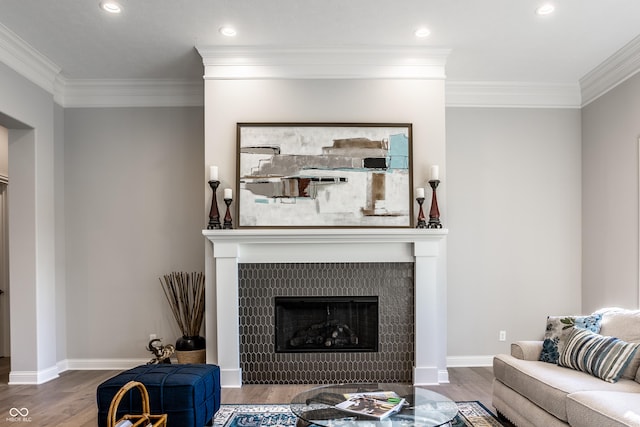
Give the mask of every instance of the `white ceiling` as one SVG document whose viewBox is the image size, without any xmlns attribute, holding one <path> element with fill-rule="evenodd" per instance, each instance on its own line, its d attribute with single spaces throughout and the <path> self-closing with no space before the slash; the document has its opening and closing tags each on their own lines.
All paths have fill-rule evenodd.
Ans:
<svg viewBox="0 0 640 427">
<path fill-rule="evenodd" d="M 446 66 L 447 80 L 452 81 L 470 81 L 574 83 L 640 34 L 640 0 L 548 0 L 556 5 L 555 14 L 548 16 L 537 16 L 534 11 L 543 1 L 525 0 L 146 0 L 120 0 L 125 10 L 119 15 L 108 15 L 98 7 L 99 0 L 2 0 L 0 4 L 0 23 L 61 68 L 61 75 L 67 79 L 201 79 L 203 72 L 202 61 L 194 46 L 294 46 L 298 47 L 391 46 L 420 46 L 451 49 Z M 237 27 L 238 35 L 234 38 L 224 38 L 217 30 L 226 23 Z M 418 40 L 413 33 L 420 25 L 431 29 L 431 37 Z"/>
</svg>

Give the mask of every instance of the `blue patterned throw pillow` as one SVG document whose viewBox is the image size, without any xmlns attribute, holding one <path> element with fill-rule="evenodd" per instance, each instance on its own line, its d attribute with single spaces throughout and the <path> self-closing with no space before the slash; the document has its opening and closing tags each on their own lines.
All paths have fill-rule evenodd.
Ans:
<svg viewBox="0 0 640 427">
<path fill-rule="evenodd" d="M 542 351 L 539 360 L 545 362 L 557 364 L 567 336 L 573 327 L 585 329 L 595 333 L 599 332 L 602 318 L 602 314 L 594 314 L 586 316 L 547 316 L 546 330 L 544 338 Z"/>
<path fill-rule="evenodd" d="M 559 358 L 559 365 L 587 373 L 611 383 L 617 382 L 626 367 L 637 351 L 640 343 L 628 343 L 615 337 L 603 336 L 581 328 L 571 328 L 564 347 Z"/>
</svg>

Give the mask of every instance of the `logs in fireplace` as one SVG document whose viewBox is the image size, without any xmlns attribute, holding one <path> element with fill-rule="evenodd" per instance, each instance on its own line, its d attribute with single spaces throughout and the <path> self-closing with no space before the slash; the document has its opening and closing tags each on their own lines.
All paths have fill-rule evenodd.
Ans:
<svg viewBox="0 0 640 427">
<path fill-rule="evenodd" d="M 275 297 L 275 349 L 277 353 L 298 352 L 374 352 L 378 351 L 378 296 L 342 296 L 338 297 Z"/>
</svg>

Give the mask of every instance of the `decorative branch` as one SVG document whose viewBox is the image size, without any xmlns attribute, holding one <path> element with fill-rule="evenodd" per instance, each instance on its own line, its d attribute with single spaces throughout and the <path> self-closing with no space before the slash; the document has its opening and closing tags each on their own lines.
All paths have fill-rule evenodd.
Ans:
<svg viewBox="0 0 640 427">
<path fill-rule="evenodd" d="M 165 296 L 168 302 L 174 317 L 183 336 L 198 336 L 201 328 L 204 317 L 204 291 L 205 289 L 203 273 L 196 273 L 172 272 L 171 274 L 163 276 L 160 280 Z"/>
</svg>

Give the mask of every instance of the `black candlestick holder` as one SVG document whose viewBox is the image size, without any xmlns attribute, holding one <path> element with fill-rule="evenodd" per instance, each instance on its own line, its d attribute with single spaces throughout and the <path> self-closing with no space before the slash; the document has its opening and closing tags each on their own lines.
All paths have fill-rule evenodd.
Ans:
<svg viewBox="0 0 640 427">
<path fill-rule="evenodd" d="M 226 212 L 224 219 L 223 229 L 233 229 L 232 223 L 232 219 L 229 208 L 231 203 L 232 203 L 232 199 L 225 198 L 223 202 L 227 205 Z"/>
<path fill-rule="evenodd" d="M 432 189 L 432 197 L 431 206 L 429 214 L 429 219 L 427 227 L 431 229 L 438 228 L 436 229 L 442 228 L 442 224 L 440 222 L 440 216 L 437 199 L 436 190 L 440 182 L 439 180 L 430 180 L 429 183 Z"/>
<path fill-rule="evenodd" d="M 417 223 L 416 228 L 427 228 L 427 225 L 423 209 L 423 205 L 425 198 L 423 197 L 419 197 L 415 199 L 419 205 L 419 211 L 417 219 Z"/>
<path fill-rule="evenodd" d="M 212 198 L 210 211 L 209 216 L 209 221 L 207 229 L 222 229 L 218 208 L 216 195 L 217 189 L 221 181 L 215 180 L 210 180 L 208 182 L 212 190 Z"/>
</svg>

